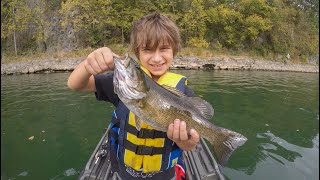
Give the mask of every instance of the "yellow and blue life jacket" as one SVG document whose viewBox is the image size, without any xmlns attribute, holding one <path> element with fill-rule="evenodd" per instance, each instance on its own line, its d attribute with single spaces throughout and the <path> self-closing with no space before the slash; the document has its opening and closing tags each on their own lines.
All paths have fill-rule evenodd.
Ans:
<svg viewBox="0 0 320 180">
<path fill-rule="evenodd" d="M 121 162 L 137 171 L 141 170 L 145 173 L 162 171 L 174 167 L 177 163 L 181 155 L 182 151 L 173 141 L 167 138 L 166 132 L 158 131 L 147 124 L 143 122 L 140 131 L 137 130 L 135 126 L 135 115 L 120 101 L 116 109 L 113 113 L 110 125 L 111 130 L 109 135 L 109 139 L 111 143 L 111 153 L 114 153 L 118 161 Z M 158 79 L 157 83 L 161 85 L 165 85 L 173 87 L 182 92 L 184 92 L 187 84 L 187 78 L 179 74 L 167 72 Z M 150 73 L 142 66 L 140 67 L 151 77 Z"/>
</svg>

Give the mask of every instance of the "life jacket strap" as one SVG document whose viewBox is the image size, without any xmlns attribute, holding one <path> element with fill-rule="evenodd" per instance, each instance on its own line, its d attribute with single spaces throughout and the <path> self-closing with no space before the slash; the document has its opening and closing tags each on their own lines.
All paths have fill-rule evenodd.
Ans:
<svg viewBox="0 0 320 180">
<path fill-rule="evenodd" d="M 113 130 L 109 130 L 109 132 L 108 132 L 110 136 L 114 137 L 116 140 L 117 140 L 119 136 L 118 133 L 114 132 Z"/>
<path fill-rule="evenodd" d="M 139 138 L 149 138 L 153 139 L 158 138 L 163 138 L 167 137 L 167 133 L 162 131 L 159 131 L 152 129 L 141 128 L 139 132 L 136 128 L 137 127 L 131 126 L 133 125 L 128 124 L 125 128 L 127 132 L 128 132 L 134 135 Z"/>
<path fill-rule="evenodd" d="M 112 118 L 111 121 L 114 125 L 112 126 L 115 127 L 113 126 L 120 127 L 120 119 L 114 118 Z"/>
<path fill-rule="evenodd" d="M 142 145 L 138 145 L 134 144 L 127 140 L 125 140 L 123 145 L 125 149 L 127 149 L 133 152 L 135 152 L 135 154 L 142 155 L 150 155 L 150 156 L 158 154 L 166 154 L 164 153 L 169 152 L 179 148 L 175 143 L 173 146 L 157 147 L 146 146 Z"/>
<path fill-rule="evenodd" d="M 119 142 L 118 141 L 119 134 L 112 129 L 115 127 L 119 128 L 120 126 L 120 120 L 115 118 L 112 118 L 111 122 L 112 122 L 110 125 L 110 131 L 109 129 L 108 134 L 109 136 L 114 138 L 115 139 L 115 143 Z"/>
</svg>

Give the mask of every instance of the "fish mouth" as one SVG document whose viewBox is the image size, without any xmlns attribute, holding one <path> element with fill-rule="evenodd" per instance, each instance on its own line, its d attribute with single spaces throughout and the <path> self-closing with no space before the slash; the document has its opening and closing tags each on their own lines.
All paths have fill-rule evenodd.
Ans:
<svg viewBox="0 0 320 180">
<path fill-rule="evenodd" d="M 123 64 L 125 68 L 129 68 L 128 67 L 130 63 L 130 59 L 131 60 L 129 57 L 128 53 L 127 53 L 120 59 L 122 59 L 121 63 Z"/>
<path fill-rule="evenodd" d="M 125 81 L 125 77 L 129 75 L 127 71 L 128 66 L 129 68 L 130 63 L 130 59 L 128 54 L 126 53 L 125 55 L 121 57 L 115 54 L 113 54 L 114 58 L 115 69 L 114 70 L 114 74 L 118 80 L 123 81 Z"/>
<path fill-rule="evenodd" d="M 144 98 L 146 94 L 142 90 L 141 85 L 141 81 L 143 81 L 139 75 L 139 69 L 137 69 L 136 64 L 137 64 L 135 60 L 133 59 L 126 53 L 126 55 L 122 57 L 116 56 L 114 56 L 115 69 L 114 70 L 114 77 L 113 81 L 114 87 L 114 92 L 120 96 L 118 97 L 122 97 L 130 100 L 135 99 L 139 99 Z"/>
<path fill-rule="evenodd" d="M 126 53 L 125 55 L 121 57 L 115 54 L 113 54 L 114 60 L 114 61 L 116 68 L 120 69 L 127 68 L 129 66 L 130 60 L 129 55 Z"/>
</svg>

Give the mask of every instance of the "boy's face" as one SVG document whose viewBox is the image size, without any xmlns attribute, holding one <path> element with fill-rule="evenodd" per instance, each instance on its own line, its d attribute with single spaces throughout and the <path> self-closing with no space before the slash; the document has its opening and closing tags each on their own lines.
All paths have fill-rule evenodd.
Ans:
<svg viewBox="0 0 320 180">
<path fill-rule="evenodd" d="M 139 58 L 142 66 L 144 66 L 150 72 L 153 77 L 156 81 L 159 77 L 166 73 L 166 72 L 169 68 L 173 60 L 173 52 L 172 48 L 170 44 L 166 42 L 160 42 L 159 44 L 158 42 L 158 47 L 151 49 L 151 47 L 146 47 L 146 44 L 142 45 L 139 49 Z"/>
</svg>

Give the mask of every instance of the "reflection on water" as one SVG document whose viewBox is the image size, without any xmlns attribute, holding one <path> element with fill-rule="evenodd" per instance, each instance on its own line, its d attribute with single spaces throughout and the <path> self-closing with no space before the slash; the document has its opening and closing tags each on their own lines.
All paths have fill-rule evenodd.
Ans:
<svg viewBox="0 0 320 180">
<path fill-rule="evenodd" d="M 319 168 L 319 78 L 317 74 L 245 71 L 182 71 L 176 71 L 189 77 L 189 85 L 197 94 L 205 99 L 214 106 L 215 112 L 212 121 L 218 125 L 239 132 L 247 137 L 248 141 L 231 156 L 228 165 L 221 169 L 228 179 L 307 179 L 320 179 L 318 174 Z M 109 122 L 113 106 L 109 103 L 96 101 L 93 93 L 72 92 L 67 88 L 66 83 L 69 73 L 56 73 L 54 74 L 40 74 L 1 76 L 1 172 L 2 179 L 76 179 L 79 174 L 84 167 L 100 138 L 105 127 Z M 29 140 L 30 136 L 34 136 L 34 140 Z"/>
<path fill-rule="evenodd" d="M 271 176 L 275 179 L 318 179 L 319 163 L 318 147 L 319 137 L 319 89 L 318 74 L 308 74 L 275 72 L 219 71 L 209 71 L 205 72 L 191 71 L 178 71 L 189 77 L 189 84 L 195 91 L 211 103 L 215 109 L 215 114 L 213 120 L 216 124 L 232 129 L 245 135 L 248 139 L 244 146 L 239 148 L 231 157 L 227 167 L 222 169 L 227 178 L 234 179 L 272 179 Z"/>
<path fill-rule="evenodd" d="M 228 167 L 223 169 L 228 178 L 233 179 L 238 179 L 239 176 L 242 179 L 254 180 L 257 179 L 297 179 L 302 180 L 319 179 L 319 174 L 317 173 L 319 170 L 319 135 L 312 139 L 313 147 L 307 148 L 302 147 L 291 144 L 269 132 L 265 133 L 257 134 L 257 138 L 261 139 L 259 146 L 260 151 L 259 156 L 259 160 L 253 170 L 244 168 L 239 171 Z"/>
</svg>

